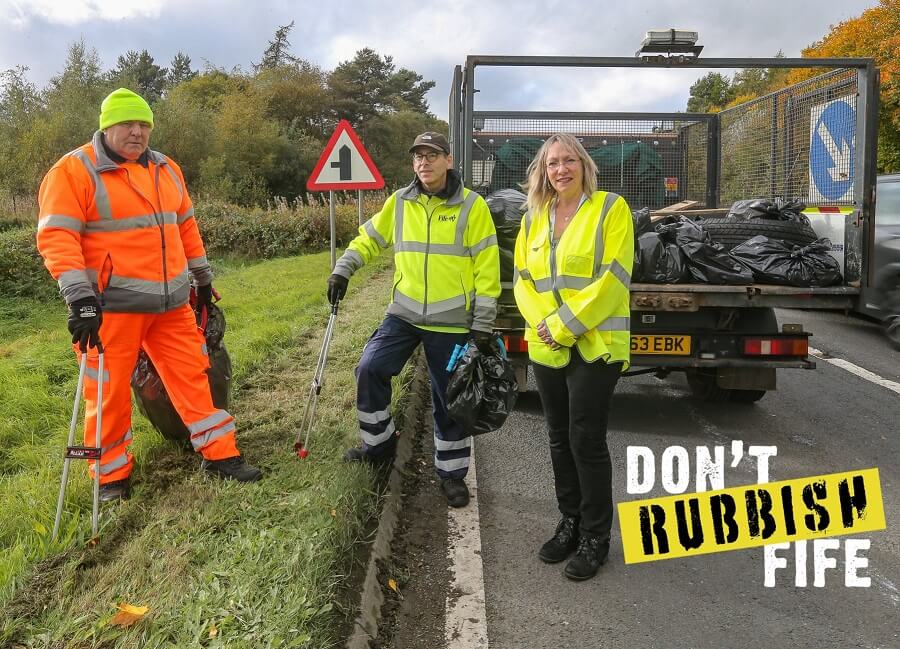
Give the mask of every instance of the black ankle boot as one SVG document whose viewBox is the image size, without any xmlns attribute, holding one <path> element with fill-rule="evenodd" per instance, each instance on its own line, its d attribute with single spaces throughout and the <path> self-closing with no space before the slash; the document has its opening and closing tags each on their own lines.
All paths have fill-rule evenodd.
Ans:
<svg viewBox="0 0 900 649">
<path fill-rule="evenodd" d="M 609 540 L 602 540 L 598 537 L 581 536 L 575 556 L 566 565 L 564 573 L 570 579 L 577 581 L 589 579 L 596 574 L 600 566 L 607 561 L 610 545 Z"/>
<path fill-rule="evenodd" d="M 557 563 L 562 561 L 568 557 L 577 547 L 579 539 L 579 521 L 578 517 L 563 516 L 556 528 L 554 536 L 541 547 L 538 554 L 539 558 L 546 563 Z"/>
</svg>

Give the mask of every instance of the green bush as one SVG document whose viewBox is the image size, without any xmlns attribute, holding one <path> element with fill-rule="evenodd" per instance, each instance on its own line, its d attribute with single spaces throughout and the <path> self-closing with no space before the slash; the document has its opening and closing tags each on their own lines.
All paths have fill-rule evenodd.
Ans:
<svg viewBox="0 0 900 649">
<path fill-rule="evenodd" d="M 58 295 L 58 289 L 45 267 L 36 247 L 35 227 L 20 227 L 0 232 L 0 297 L 43 297 L 50 298 Z"/>
</svg>

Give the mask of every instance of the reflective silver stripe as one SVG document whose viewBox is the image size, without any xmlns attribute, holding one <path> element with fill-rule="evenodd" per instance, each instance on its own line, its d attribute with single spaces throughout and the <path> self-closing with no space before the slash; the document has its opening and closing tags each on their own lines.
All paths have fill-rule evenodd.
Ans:
<svg viewBox="0 0 900 649">
<path fill-rule="evenodd" d="M 402 235 L 403 231 L 404 211 L 404 199 L 398 194 L 396 195 L 395 212 L 395 225 L 394 242 L 395 246 L 403 241 Z"/>
<path fill-rule="evenodd" d="M 184 194 L 184 188 L 181 182 L 173 168 L 167 164 L 161 164 L 168 172 L 178 189 L 180 198 L 183 200 Z M 179 220 L 179 223 L 193 215 L 193 209 L 190 209 L 188 214 L 183 215 Z"/>
<path fill-rule="evenodd" d="M 119 439 L 113 443 L 103 447 L 101 450 L 101 453 L 105 454 L 118 446 L 133 440 L 131 428 L 129 428 L 123 436 Z"/>
<path fill-rule="evenodd" d="M 108 462 L 101 461 L 100 466 L 100 475 L 107 475 L 118 469 L 122 468 L 128 464 L 127 452 Z"/>
<path fill-rule="evenodd" d="M 565 289 L 581 290 L 589 286 L 594 281 L 592 278 L 567 275 L 557 275 L 556 289 Z"/>
<path fill-rule="evenodd" d="M 90 279 L 86 270 L 75 269 L 73 270 L 65 271 L 59 275 L 58 282 L 61 290 L 64 290 L 73 286 L 83 284 L 90 287 Z"/>
<path fill-rule="evenodd" d="M 208 356 L 208 347 L 206 343 L 202 343 L 201 346 L 201 351 L 202 355 L 207 356 Z"/>
<path fill-rule="evenodd" d="M 487 328 L 491 327 L 496 316 L 497 306 L 497 299 L 490 297 L 480 296 L 476 296 L 474 303 L 473 318 L 473 324 L 477 323 Z"/>
<path fill-rule="evenodd" d="M 110 275 L 107 286 L 111 288 L 116 288 L 128 290 L 136 292 L 158 295 L 163 293 L 166 282 L 160 282 L 116 275 Z M 188 284 L 189 280 L 187 269 L 184 269 L 181 273 L 167 282 L 170 294 Z M 91 281 L 96 284 L 98 274 L 96 270 L 88 268 L 87 273 Z"/>
<path fill-rule="evenodd" d="M 567 304 L 563 304 L 558 310 L 557 312 L 563 323 L 576 337 L 587 333 L 588 329 L 580 322 Z"/>
<path fill-rule="evenodd" d="M 596 328 L 597 331 L 630 331 L 630 317 L 610 317 L 598 326 Z"/>
<path fill-rule="evenodd" d="M 528 280 L 533 280 L 532 276 L 529 270 L 526 268 L 519 270 L 518 268 L 514 270 L 521 276 L 521 278 Z"/>
<path fill-rule="evenodd" d="M 429 315 L 434 314 L 441 313 L 460 307 L 465 308 L 466 304 L 474 300 L 474 292 L 470 292 L 468 301 L 465 295 L 456 296 L 448 299 L 428 303 L 428 311 Z"/>
<path fill-rule="evenodd" d="M 490 235 L 470 248 L 469 254 L 473 257 L 477 256 L 481 251 L 491 246 L 497 245 L 497 240 L 496 235 Z"/>
<path fill-rule="evenodd" d="M 188 429 L 191 434 L 202 432 L 218 425 L 230 418 L 231 416 L 226 410 L 217 410 L 216 412 L 204 419 L 187 426 Z"/>
<path fill-rule="evenodd" d="M 536 291 L 540 293 L 553 291 L 553 285 L 552 278 L 548 277 L 549 278 L 545 278 L 537 280 L 532 280 L 535 286 Z"/>
<path fill-rule="evenodd" d="M 48 215 L 40 219 L 38 223 L 38 231 L 51 227 L 64 229 L 80 233 L 85 232 L 85 223 L 81 220 L 74 217 L 54 214 Z"/>
<path fill-rule="evenodd" d="M 388 247 L 388 244 L 382 236 L 376 229 L 374 225 L 371 220 L 364 222 L 363 227 L 368 236 L 376 241 L 380 248 L 384 249 Z"/>
<path fill-rule="evenodd" d="M 445 460 L 435 459 L 435 468 L 445 471 L 451 471 L 465 468 L 469 468 L 471 458 L 467 457 Z"/>
<path fill-rule="evenodd" d="M 348 248 L 338 260 L 332 272 L 348 279 L 358 270 L 363 267 L 365 263 L 361 255 L 358 251 Z"/>
<path fill-rule="evenodd" d="M 464 200 L 462 204 L 457 222 L 455 242 L 457 246 L 463 246 L 464 242 L 464 236 L 468 221 L 470 211 L 475 202 L 479 197 L 478 193 L 470 190 Z"/>
<path fill-rule="evenodd" d="M 602 271 L 604 247 L 603 234 L 603 226 L 609 210 L 620 197 L 616 194 L 611 192 L 607 192 L 604 201 L 596 231 L 594 269 L 594 278 L 598 278 Z"/>
<path fill-rule="evenodd" d="M 188 269 L 194 269 L 209 266 L 209 262 L 206 256 L 198 256 L 200 257 L 188 258 Z"/>
<path fill-rule="evenodd" d="M 452 244 L 441 244 L 433 243 L 427 244 L 422 242 L 404 241 L 395 244 L 395 252 L 411 252 L 435 254 L 462 257 L 470 256 L 470 250 L 464 246 Z"/>
<path fill-rule="evenodd" d="M 630 288 L 631 277 L 627 270 L 624 268 L 618 260 L 613 260 L 608 269 L 612 275 L 614 275 L 626 288 Z"/>
<path fill-rule="evenodd" d="M 191 438 L 191 442 L 195 450 L 200 450 L 213 441 L 235 431 L 235 424 L 233 421 L 221 427 L 210 430 L 203 434 L 201 434 L 196 437 L 192 436 Z"/>
<path fill-rule="evenodd" d="M 160 223 L 157 217 L 162 216 L 162 224 L 167 225 L 172 225 L 176 224 L 177 216 L 174 212 L 164 212 L 158 215 L 156 214 L 148 214 L 122 218 L 117 218 L 110 220 L 87 221 L 85 227 L 87 233 L 108 232 L 116 232 L 153 227 L 158 227 Z"/>
<path fill-rule="evenodd" d="M 185 214 L 178 215 L 177 219 L 177 223 L 179 226 L 191 218 L 193 218 L 195 214 L 193 206 L 184 213 Z"/>
<path fill-rule="evenodd" d="M 97 382 L 99 376 L 98 369 L 86 367 L 85 374 L 87 377 Z M 109 383 L 109 371 L 104 368 L 103 377 L 103 383 Z"/>
<path fill-rule="evenodd" d="M 532 220 L 532 210 L 528 209 L 525 214 L 523 218 L 526 236 L 529 234 L 531 226 Z"/>
<path fill-rule="evenodd" d="M 372 424 L 379 424 L 390 419 L 391 413 L 390 408 L 385 410 L 372 413 L 368 413 L 360 410 L 357 411 L 358 419 L 361 423 Z"/>
<path fill-rule="evenodd" d="M 359 431 L 360 437 L 365 444 L 369 446 L 376 446 L 388 441 L 395 432 L 395 428 L 393 419 L 388 425 L 385 431 L 380 434 L 373 434 L 361 429 Z"/>
<path fill-rule="evenodd" d="M 407 296 L 398 290 L 395 290 L 393 302 L 417 315 L 424 315 L 424 305 L 421 303 Z"/>
<path fill-rule="evenodd" d="M 113 219 L 109 196 L 100 176 L 93 163 L 85 152 L 81 150 L 76 150 L 70 154 L 81 161 L 94 183 L 94 201 L 101 219 L 108 220 Z"/>
<path fill-rule="evenodd" d="M 470 448 L 472 444 L 472 437 L 467 437 L 461 440 L 451 441 L 442 440 L 436 437 L 435 435 L 434 440 L 435 447 L 437 451 L 447 451 L 465 449 Z"/>
</svg>

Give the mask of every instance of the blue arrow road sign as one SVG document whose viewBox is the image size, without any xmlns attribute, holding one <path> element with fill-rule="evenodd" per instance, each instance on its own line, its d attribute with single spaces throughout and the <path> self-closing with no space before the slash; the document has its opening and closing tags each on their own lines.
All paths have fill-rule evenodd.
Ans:
<svg viewBox="0 0 900 649">
<path fill-rule="evenodd" d="M 855 152 L 856 110 L 847 100 L 841 99 L 827 103 L 812 128 L 810 147 L 810 174 L 816 190 L 825 199 L 831 201 L 840 200 L 852 188 Z"/>
</svg>

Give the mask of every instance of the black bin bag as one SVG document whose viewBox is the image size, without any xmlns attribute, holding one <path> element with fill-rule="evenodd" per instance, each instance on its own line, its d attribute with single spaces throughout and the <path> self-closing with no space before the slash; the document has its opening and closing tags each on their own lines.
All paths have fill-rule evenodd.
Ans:
<svg viewBox="0 0 900 649">
<path fill-rule="evenodd" d="M 823 287 L 836 285 L 842 282 L 839 262 L 828 253 L 832 246 L 829 239 L 820 239 L 806 246 L 790 246 L 779 240 L 759 235 L 732 249 L 731 255 L 751 269 L 757 282 L 802 287 Z"/>
<path fill-rule="evenodd" d="M 451 417 L 462 426 L 468 435 L 478 435 L 498 430 L 515 407 L 517 396 L 517 386 L 514 369 L 508 360 L 499 337 L 494 336 L 494 353 L 484 354 L 471 341 L 453 370 L 449 380 L 447 391 L 448 410 Z"/>
<path fill-rule="evenodd" d="M 503 189 L 489 194 L 485 199 L 491 213 L 495 228 L 499 249 L 501 282 L 512 282 L 514 271 L 514 253 L 516 240 L 521 226 L 521 219 L 525 212 L 525 203 L 527 196 L 523 193 L 514 189 Z"/>
<path fill-rule="evenodd" d="M 190 433 L 176 411 L 168 395 L 159 374 L 145 351 L 141 350 L 131 378 L 131 385 L 139 410 L 166 439 L 190 444 Z M 213 303 L 206 314 L 198 314 L 198 325 L 205 336 L 210 365 L 207 373 L 215 408 L 227 409 L 229 404 L 232 375 L 232 364 L 223 340 L 225 329 L 225 317 L 220 308 Z"/>
</svg>

